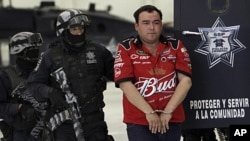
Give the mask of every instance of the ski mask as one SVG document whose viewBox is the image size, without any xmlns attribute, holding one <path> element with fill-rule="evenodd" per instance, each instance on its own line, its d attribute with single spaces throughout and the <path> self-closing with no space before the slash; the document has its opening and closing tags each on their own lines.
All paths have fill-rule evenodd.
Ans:
<svg viewBox="0 0 250 141">
<path fill-rule="evenodd" d="M 16 61 L 17 66 L 24 72 L 29 74 L 29 73 L 33 71 L 33 70 L 36 66 L 38 59 L 39 54 L 39 50 L 38 47 L 29 47 L 31 48 L 27 48 L 23 50 L 23 51 L 16 55 L 17 56 Z"/>
<path fill-rule="evenodd" d="M 63 38 L 65 43 L 68 45 L 69 45 L 69 47 L 67 46 L 68 49 L 76 52 L 82 51 L 85 43 L 85 32 L 84 32 L 80 35 L 72 35 L 69 30 L 66 30 L 64 33 L 64 38 Z"/>
</svg>

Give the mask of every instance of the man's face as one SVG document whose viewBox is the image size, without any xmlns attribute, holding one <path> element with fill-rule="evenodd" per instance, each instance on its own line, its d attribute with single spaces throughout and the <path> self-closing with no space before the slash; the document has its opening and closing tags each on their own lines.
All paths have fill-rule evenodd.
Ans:
<svg viewBox="0 0 250 141">
<path fill-rule="evenodd" d="M 76 26 L 69 29 L 69 30 L 72 35 L 81 35 L 84 31 L 84 27 L 82 26 Z"/>
<path fill-rule="evenodd" d="M 160 18 L 160 15 L 155 11 L 154 11 L 150 13 L 146 11 L 145 11 L 139 14 L 139 16 L 138 23 L 135 23 L 135 29 L 138 33 L 143 43 L 144 42 L 149 44 L 151 43 L 155 43 L 159 41 L 159 36 L 161 35 L 162 27 L 162 22 Z"/>
</svg>

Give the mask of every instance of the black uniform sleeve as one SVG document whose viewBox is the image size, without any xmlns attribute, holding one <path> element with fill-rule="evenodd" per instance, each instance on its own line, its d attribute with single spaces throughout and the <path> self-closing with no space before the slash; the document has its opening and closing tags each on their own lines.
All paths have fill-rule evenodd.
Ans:
<svg viewBox="0 0 250 141">
<path fill-rule="evenodd" d="M 108 80 L 113 81 L 114 81 L 114 68 L 113 70 L 114 62 L 114 58 L 112 54 L 107 48 L 103 47 L 102 48 L 102 53 L 103 57 L 102 55 L 104 62 L 105 72 L 105 76 Z"/>
<path fill-rule="evenodd" d="M 0 75 L 0 118 L 7 122 L 7 123 L 11 123 L 13 121 L 14 117 L 18 112 L 18 104 L 14 103 L 11 103 L 9 99 L 10 99 L 10 95 L 9 91 L 10 87 L 10 82 L 8 78 L 5 74 L 1 72 Z"/>
<path fill-rule="evenodd" d="M 39 101 L 46 101 L 48 97 L 49 93 L 49 89 L 51 88 L 47 85 L 49 80 L 50 74 L 50 67 L 52 66 L 52 62 L 47 52 L 44 53 L 43 52 L 38 62 L 37 66 L 34 70 L 29 76 L 27 83 L 29 87 L 30 92 L 32 93 L 35 98 Z"/>
</svg>

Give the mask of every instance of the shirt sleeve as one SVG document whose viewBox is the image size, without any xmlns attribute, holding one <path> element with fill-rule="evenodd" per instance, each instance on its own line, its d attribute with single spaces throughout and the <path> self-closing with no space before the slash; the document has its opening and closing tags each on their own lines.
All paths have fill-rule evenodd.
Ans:
<svg viewBox="0 0 250 141">
<path fill-rule="evenodd" d="M 31 74 L 30 74 L 27 82 L 28 82 L 29 89 L 33 96 L 39 101 L 44 101 L 48 98 L 49 92 L 50 87 L 48 86 L 47 85 L 49 80 L 50 74 L 49 69 L 52 63 L 49 59 L 49 58 L 48 54 L 43 54 L 39 60 L 37 66 Z"/>
<path fill-rule="evenodd" d="M 134 77 L 133 70 L 133 66 L 131 61 L 129 51 L 132 49 L 130 48 L 126 48 L 121 44 L 118 45 L 117 53 L 115 58 L 114 69 L 114 79 L 116 86 L 117 87 L 118 87 L 120 82 L 129 81 L 133 81 Z"/>
<path fill-rule="evenodd" d="M 177 53 L 176 68 L 177 72 L 183 73 L 184 74 L 190 77 L 191 77 L 192 74 L 191 61 L 188 51 L 184 45 L 183 42 L 179 40 L 178 43 Z"/>
<path fill-rule="evenodd" d="M 103 47 L 102 46 L 103 50 L 102 51 L 104 63 L 105 72 L 105 76 L 108 80 L 113 81 L 114 81 L 114 73 L 113 69 L 114 63 L 114 58 L 112 54 L 107 48 Z"/>
</svg>

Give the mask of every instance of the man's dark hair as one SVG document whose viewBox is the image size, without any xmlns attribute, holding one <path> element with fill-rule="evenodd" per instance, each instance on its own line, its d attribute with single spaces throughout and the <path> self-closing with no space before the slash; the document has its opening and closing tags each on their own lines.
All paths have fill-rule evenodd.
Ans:
<svg viewBox="0 0 250 141">
<path fill-rule="evenodd" d="M 135 22 L 138 23 L 139 18 L 139 14 L 145 11 L 149 12 L 150 13 L 154 11 L 156 11 L 160 16 L 161 21 L 162 19 L 162 14 L 161 10 L 160 10 L 154 6 L 152 5 L 145 5 L 141 7 L 135 11 L 133 15 L 135 19 Z"/>
</svg>

